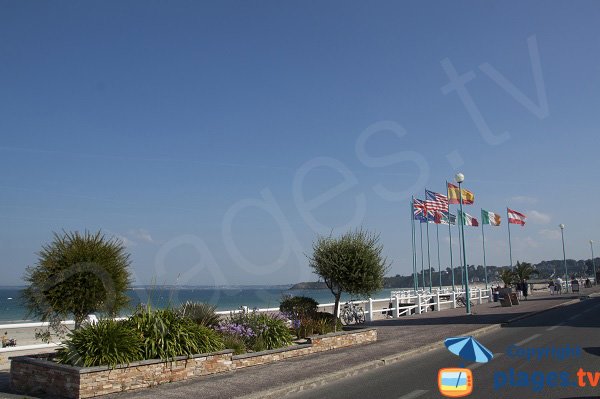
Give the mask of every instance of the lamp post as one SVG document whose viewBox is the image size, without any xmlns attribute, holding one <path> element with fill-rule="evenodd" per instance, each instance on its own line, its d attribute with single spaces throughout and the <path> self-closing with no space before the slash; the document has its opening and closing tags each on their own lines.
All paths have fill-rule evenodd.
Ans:
<svg viewBox="0 0 600 399">
<path fill-rule="evenodd" d="M 594 257 L 593 244 L 593 240 L 590 240 L 589 243 L 590 243 L 592 258 L 593 271 L 594 281 L 594 285 L 597 285 L 596 276 L 596 271 Z"/>
<path fill-rule="evenodd" d="M 468 270 L 467 265 L 465 244 L 464 229 L 463 199 L 462 194 L 461 184 L 464 180 L 464 175 L 461 173 L 457 173 L 455 177 L 455 181 L 457 182 L 459 187 L 460 219 L 460 231 L 462 238 L 463 265 L 464 269 L 465 280 L 466 312 L 467 314 L 471 314 L 470 298 L 469 281 Z"/>
<path fill-rule="evenodd" d="M 565 285 L 566 291 L 568 294 L 568 272 L 567 267 L 565 250 L 564 239 L 564 231 L 565 225 L 561 223 L 559 226 L 561 230 L 562 245 L 563 251 L 563 256 L 565 272 Z"/>
</svg>

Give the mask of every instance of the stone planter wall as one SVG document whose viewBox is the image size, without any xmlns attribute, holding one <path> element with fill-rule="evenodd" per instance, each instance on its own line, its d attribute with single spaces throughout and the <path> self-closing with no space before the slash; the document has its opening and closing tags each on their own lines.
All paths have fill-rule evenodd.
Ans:
<svg viewBox="0 0 600 399">
<path fill-rule="evenodd" d="M 311 337 L 308 344 L 273 350 L 234 356 L 232 350 L 196 355 L 190 358 L 180 357 L 168 362 L 160 360 L 151 360 L 136 362 L 126 366 L 119 366 L 114 369 L 106 367 L 97 367 L 83 368 L 57 364 L 46 359 L 44 355 L 16 357 L 11 360 L 11 386 L 16 392 L 32 395 L 47 394 L 76 399 L 93 397 L 118 392 L 148 387 L 169 382 L 184 380 L 195 377 L 239 369 L 251 366 L 270 363 L 294 357 L 355 345 L 377 341 L 377 331 L 373 329 L 363 329 Z"/>
</svg>

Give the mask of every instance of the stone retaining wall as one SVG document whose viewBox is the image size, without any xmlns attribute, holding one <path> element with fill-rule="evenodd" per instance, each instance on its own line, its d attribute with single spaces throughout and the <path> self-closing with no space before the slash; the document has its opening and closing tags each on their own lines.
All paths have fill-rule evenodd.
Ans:
<svg viewBox="0 0 600 399">
<path fill-rule="evenodd" d="M 85 368 L 56 364 L 43 355 L 11 358 L 11 387 L 17 392 L 32 395 L 47 394 L 76 399 L 93 397 L 118 392 L 148 387 L 169 382 L 185 380 L 189 378 L 234 370 L 251 366 L 270 363 L 286 359 L 339 348 L 373 342 L 377 341 L 377 330 L 370 328 L 311 337 L 308 344 L 291 346 L 287 348 L 237 355 L 230 350 L 188 357 L 180 357 L 168 362 L 160 360 L 151 360 L 136 362 L 126 366 L 119 366 L 114 369 L 106 367 L 93 367 Z"/>
</svg>

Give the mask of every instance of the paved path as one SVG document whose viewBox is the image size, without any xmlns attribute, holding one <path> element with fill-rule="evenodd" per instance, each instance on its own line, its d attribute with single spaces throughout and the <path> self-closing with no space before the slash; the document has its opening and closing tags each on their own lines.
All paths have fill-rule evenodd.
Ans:
<svg viewBox="0 0 600 399">
<path fill-rule="evenodd" d="M 465 366 L 473 371 L 474 390 L 471 396 L 475 398 L 505 398 L 518 399 L 543 398 L 547 399 L 572 398 L 597 398 L 597 388 L 590 386 L 594 380 L 584 388 L 567 385 L 576 380 L 575 372 L 580 368 L 593 372 L 598 370 L 600 314 L 600 298 L 595 298 L 577 302 L 568 306 L 563 306 L 510 323 L 510 328 L 498 329 L 478 338 L 494 355 L 494 360 L 486 364 L 465 362 Z M 437 385 L 438 370 L 443 367 L 460 367 L 461 360 L 444 347 L 428 352 L 419 357 L 417 361 L 407 359 L 388 366 L 364 372 L 349 379 L 342 380 L 291 395 L 289 399 L 347 399 L 371 397 L 381 399 L 428 399 L 441 397 Z M 519 346 L 523 351 L 535 348 L 582 348 L 576 357 L 562 358 L 530 359 L 514 356 L 516 351 L 507 349 L 512 346 Z M 544 373 L 547 377 L 550 373 L 567 372 L 566 376 L 561 376 L 561 382 L 554 387 L 543 385 L 549 380 L 541 380 L 538 374 L 530 386 L 521 387 L 510 381 L 510 369 L 530 375 Z M 574 354 L 570 351 L 560 351 L 559 355 Z"/>
<path fill-rule="evenodd" d="M 158 396 L 166 398 L 181 398 L 194 397 L 213 398 L 254 397 L 258 398 L 271 397 L 280 397 L 288 393 L 314 385 L 322 384 L 321 376 L 330 376 L 332 380 L 354 374 L 398 360 L 398 354 L 412 351 L 420 353 L 424 351 L 423 347 L 440 345 L 444 338 L 451 336 L 462 335 L 485 327 L 494 328 L 500 324 L 574 300 L 579 300 L 579 295 L 567 295 L 553 296 L 537 293 L 519 306 L 503 308 L 497 303 L 487 303 L 475 306 L 471 315 L 466 315 L 464 308 L 453 309 L 394 319 L 376 321 L 370 324 L 378 328 L 378 342 L 358 347 L 337 350 L 284 361 L 273 364 L 253 367 L 243 370 L 158 386 L 150 389 L 105 396 L 106 399 L 152 398 Z M 8 392 L 7 374 L 0 373 L 0 392 Z M 587 294 L 600 291 L 599 287 L 580 293 Z"/>
</svg>

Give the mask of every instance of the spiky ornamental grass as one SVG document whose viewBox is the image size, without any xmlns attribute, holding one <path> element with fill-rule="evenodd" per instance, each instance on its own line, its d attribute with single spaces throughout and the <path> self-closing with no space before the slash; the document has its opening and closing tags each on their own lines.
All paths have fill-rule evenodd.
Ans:
<svg viewBox="0 0 600 399">
<path fill-rule="evenodd" d="M 217 306 L 206 303 L 200 302 L 187 301 L 177 309 L 178 314 L 182 316 L 190 319 L 197 324 L 208 327 L 215 327 L 219 325 L 220 317 L 215 312 Z"/>
<path fill-rule="evenodd" d="M 121 364 L 128 364 L 143 358 L 142 343 L 141 335 L 125 322 L 108 319 L 103 319 L 96 323 L 87 325 L 70 333 L 63 346 L 57 350 L 57 362 L 82 367 L 89 367 L 105 365 L 114 367 Z"/>
<path fill-rule="evenodd" d="M 145 359 L 159 359 L 167 360 L 179 356 L 189 356 L 195 354 L 218 351 L 224 349 L 223 341 L 215 330 L 199 325 L 190 320 L 181 316 L 171 309 L 154 310 L 147 307 L 142 307 L 128 320 L 128 324 L 141 334 L 142 340 L 142 349 Z"/>
</svg>

